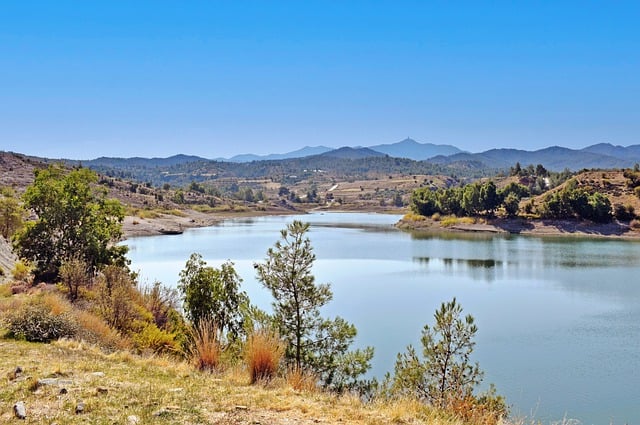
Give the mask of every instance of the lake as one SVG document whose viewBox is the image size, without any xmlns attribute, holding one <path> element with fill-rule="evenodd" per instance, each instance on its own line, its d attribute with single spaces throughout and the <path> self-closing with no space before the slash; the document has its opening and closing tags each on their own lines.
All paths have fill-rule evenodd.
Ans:
<svg viewBox="0 0 640 425">
<path fill-rule="evenodd" d="M 565 418 L 579 420 L 582 424 L 640 423 L 640 242 L 605 239 L 535 237 L 481 234 L 414 235 L 392 228 L 400 216 L 356 213 L 319 213 L 300 216 L 279 216 L 225 221 L 216 226 L 189 230 L 180 235 L 134 238 L 126 241 L 133 269 L 141 271 L 142 282 L 158 280 L 169 286 L 176 286 L 179 272 L 192 252 L 199 252 L 209 264 L 216 267 L 226 260 L 232 260 L 253 303 L 266 310 L 270 310 L 271 296 L 255 278 L 254 262 L 264 260 L 267 250 L 280 238 L 280 230 L 296 218 L 311 223 L 310 237 L 317 259 L 313 270 L 318 283 L 331 283 L 335 299 L 322 311 L 329 316 L 340 315 L 357 326 L 357 346 L 375 346 L 372 374 L 379 377 L 392 370 L 396 355 L 410 344 L 419 347 L 420 333 L 424 325 L 433 323 L 433 314 L 442 302 L 457 298 L 465 312 L 475 317 L 478 328 L 474 356 L 485 373 L 484 384 L 494 383 L 499 393 L 505 395 L 513 413 L 549 423 Z"/>
</svg>

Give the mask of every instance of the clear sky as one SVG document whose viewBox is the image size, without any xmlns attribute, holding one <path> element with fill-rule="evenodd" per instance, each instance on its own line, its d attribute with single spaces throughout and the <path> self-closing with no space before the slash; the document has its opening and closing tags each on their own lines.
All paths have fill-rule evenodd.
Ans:
<svg viewBox="0 0 640 425">
<path fill-rule="evenodd" d="M 3 0 L 0 4 L 0 149 L 50 157 L 86 159 L 102 156 L 167 156 L 179 153 L 194 154 L 211 158 L 244 153 L 280 153 L 315 144 L 333 147 L 393 143 L 410 136 L 418 141 L 452 145 L 475 152 L 497 147 L 534 149 L 555 145 L 577 148 L 601 142 L 625 145 L 640 144 L 640 1 L 508 1 L 278 1 L 102 0 L 53 1 Z"/>
</svg>

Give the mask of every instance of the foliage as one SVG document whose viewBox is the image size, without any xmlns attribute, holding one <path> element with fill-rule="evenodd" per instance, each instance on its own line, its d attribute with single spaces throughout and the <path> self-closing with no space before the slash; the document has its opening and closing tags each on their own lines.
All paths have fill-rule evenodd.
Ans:
<svg viewBox="0 0 640 425">
<path fill-rule="evenodd" d="M 7 241 L 18 230 L 22 227 L 26 212 L 15 195 L 15 192 L 9 188 L 4 188 L 0 193 L 0 233 Z"/>
<path fill-rule="evenodd" d="M 628 205 L 616 204 L 613 209 L 614 213 L 613 214 L 617 220 L 624 221 L 630 221 L 636 218 L 636 212 L 632 205 Z"/>
<path fill-rule="evenodd" d="M 251 383 L 261 382 L 265 382 L 274 378 L 278 370 L 281 359 L 284 353 L 284 345 L 277 334 L 266 328 L 260 328 L 249 335 L 247 339 L 245 355 L 245 361 L 250 374 Z"/>
<path fill-rule="evenodd" d="M 411 199 L 411 209 L 414 213 L 426 216 L 437 214 L 460 216 L 476 216 L 482 214 L 492 216 L 499 207 L 504 207 L 507 215 L 512 216 L 517 215 L 519 202 L 522 197 L 529 195 L 529 191 L 525 186 L 512 182 L 503 189 L 499 191 L 493 181 L 488 181 L 483 183 L 472 183 L 459 188 L 452 188 L 433 190 L 427 187 L 418 189 L 413 192 Z"/>
<path fill-rule="evenodd" d="M 209 319 L 213 321 L 221 335 L 228 335 L 231 340 L 235 340 L 242 333 L 244 318 L 243 312 L 247 310 L 249 302 L 246 292 L 240 291 L 241 280 L 234 269 L 232 262 L 226 262 L 218 269 L 207 266 L 200 254 L 193 253 L 180 273 L 178 288 L 183 296 L 186 317 L 196 326 L 204 319 Z"/>
<path fill-rule="evenodd" d="M 113 245 L 122 235 L 121 226 L 125 211 L 118 201 L 106 199 L 106 191 L 98 192 L 94 185 L 98 181 L 95 173 L 82 168 L 67 172 L 59 167 L 50 166 L 46 169 L 36 171 L 34 183 L 28 187 L 23 197 L 25 206 L 36 214 L 38 220 L 29 222 L 13 236 L 18 254 L 33 262 L 37 279 L 57 279 L 60 267 L 65 261 L 75 258 L 83 260 L 92 274 L 104 265 L 113 264 L 125 264 L 126 247 Z"/>
<path fill-rule="evenodd" d="M 55 311 L 40 298 L 24 304 L 16 311 L 8 315 L 7 322 L 7 326 L 10 336 L 19 339 L 23 339 L 34 342 L 47 342 L 64 337 L 71 337 L 75 335 L 78 330 L 78 326 L 72 315 L 65 311 Z"/>
<path fill-rule="evenodd" d="M 12 271 L 12 275 L 15 280 L 18 281 L 30 284 L 33 278 L 32 272 L 32 268 L 28 262 L 20 260 L 20 261 L 16 262 Z"/>
<path fill-rule="evenodd" d="M 151 314 L 138 304 L 140 295 L 136 288 L 136 283 L 130 272 L 124 268 L 112 265 L 105 267 L 98 280 L 97 289 L 98 294 L 95 301 L 98 313 L 104 318 L 108 325 L 122 332 L 127 333 L 136 330 L 140 330 L 145 319 L 150 319 Z"/>
<path fill-rule="evenodd" d="M 598 192 L 591 192 L 586 188 L 577 186 L 576 180 L 569 180 L 563 189 L 547 195 L 539 208 L 540 213 L 543 218 L 552 218 L 556 219 L 577 218 L 590 220 L 602 223 L 611 221 L 612 217 L 612 209 L 611 204 L 607 196 Z"/>
<path fill-rule="evenodd" d="M 148 323 L 143 328 L 143 329 L 133 334 L 133 341 L 137 350 L 141 352 L 148 350 L 152 351 L 154 353 L 173 353 L 179 351 L 179 346 L 176 340 L 176 335 L 160 329 L 153 323 Z"/>
<path fill-rule="evenodd" d="M 520 201 L 516 194 L 512 193 L 509 193 L 504 200 L 503 203 L 506 215 L 509 217 L 515 217 L 519 210 L 519 203 Z"/>
<path fill-rule="evenodd" d="M 184 327 L 182 317 L 178 311 L 179 307 L 179 299 L 178 290 L 165 287 L 160 282 L 156 281 L 149 287 L 144 287 L 141 291 L 143 304 L 146 308 L 153 316 L 153 321 L 158 328 L 165 330 L 171 330 Z"/>
<path fill-rule="evenodd" d="M 481 381 L 483 374 L 480 370 L 478 364 L 471 364 L 470 357 L 475 345 L 474 338 L 477 328 L 471 315 L 461 318 L 462 308 L 454 298 L 451 302 L 443 303 L 434 315 L 435 323 L 432 327 L 425 325 L 422 334 L 422 360 L 410 345 L 406 352 L 398 355 L 391 389 L 397 394 L 413 396 L 438 407 L 444 407 L 453 400 L 462 400 L 472 395 L 474 389 Z"/>
<path fill-rule="evenodd" d="M 316 284 L 311 269 L 315 259 L 309 238 L 305 237 L 310 225 L 297 220 L 281 231 L 281 240 L 268 250 L 265 262 L 261 264 L 255 264 L 259 279 L 266 288 L 270 290 L 274 298 L 273 306 L 275 322 L 281 335 L 287 343 L 285 358 L 296 370 L 308 369 L 317 374 L 326 388 L 339 391 L 353 387 L 356 383 L 358 377 L 368 370 L 373 353 L 371 348 L 349 352 L 348 349 L 356 334 L 356 328 L 341 318 L 327 319 L 321 317 L 320 308 L 328 303 L 333 296 L 328 284 Z"/>
<path fill-rule="evenodd" d="M 83 260 L 76 258 L 72 258 L 61 264 L 59 272 L 61 281 L 67 288 L 69 296 L 71 300 L 77 300 L 80 286 L 85 286 L 91 283 L 91 279 L 87 264 Z"/>
</svg>

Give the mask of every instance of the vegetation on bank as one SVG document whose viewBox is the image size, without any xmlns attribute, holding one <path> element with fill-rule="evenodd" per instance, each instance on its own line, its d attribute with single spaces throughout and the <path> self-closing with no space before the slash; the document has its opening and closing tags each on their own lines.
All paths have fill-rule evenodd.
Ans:
<svg viewBox="0 0 640 425">
<path fill-rule="evenodd" d="M 541 165 L 522 168 L 518 163 L 511 171 L 511 177 L 517 178 L 499 188 L 492 180 L 471 183 L 463 186 L 437 189 L 426 187 L 415 190 L 411 197 L 410 207 L 412 212 L 418 216 L 429 217 L 451 216 L 458 217 L 482 217 L 491 218 L 499 216 L 512 218 L 516 217 L 550 219 L 568 219 L 587 220 L 597 223 L 607 223 L 615 219 L 628 222 L 637 218 L 633 204 L 612 203 L 608 193 L 595 190 L 593 178 L 587 180 L 567 173 L 560 174 L 547 172 Z M 640 171 L 635 169 L 622 172 L 626 180 L 623 189 L 614 189 L 618 196 L 622 190 L 633 193 L 635 198 L 640 198 Z M 611 183 L 606 179 L 606 173 L 602 173 L 602 188 L 611 187 Z M 558 187 L 550 186 L 559 183 Z"/>
<path fill-rule="evenodd" d="M 208 266 L 198 254 L 191 255 L 180 275 L 179 291 L 167 289 L 159 282 L 148 287 L 140 286 L 136 274 L 128 269 L 123 249 L 113 244 L 119 235 L 123 207 L 94 190 L 96 175 L 82 168 L 68 172 L 52 167 L 38 172 L 35 182 L 25 192 L 24 203 L 37 217 L 15 231 L 14 242 L 23 259 L 13 272 L 13 281 L 0 289 L 0 321 L 5 337 L 32 342 L 52 342 L 62 338 L 88 342 L 108 353 L 125 350 L 144 355 L 162 356 L 172 370 L 186 370 L 183 362 L 189 362 L 195 371 L 185 372 L 185 378 L 207 371 L 223 377 L 225 373 L 242 374 L 243 389 L 250 383 L 271 386 L 284 381 L 289 387 L 368 401 L 368 407 L 358 400 L 358 409 L 380 411 L 378 407 L 419 403 L 421 407 L 411 409 L 419 417 L 435 418 L 451 416 L 470 423 L 498 423 L 506 413 L 505 401 L 494 393 L 476 395 L 475 390 L 482 377 L 478 366 L 468 366 L 475 332 L 471 317 L 460 319 L 461 309 L 455 300 L 443 304 L 433 328 L 425 327 L 423 342 L 425 357 L 420 361 L 412 349 L 398 359 L 395 373 L 381 382 L 362 379 L 373 355 L 373 348 L 351 350 L 357 328 L 341 318 L 323 318 L 319 309 L 332 299 L 329 284 L 316 284 L 311 271 L 315 257 L 307 235 L 309 225 L 296 221 L 282 230 L 280 239 L 267 253 L 265 261 L 255 265 L 258 277 L 273 296 L 273 315 L 268 314 L 252 306 L 231 263 L 225 263 L 219 269 Z M 40 380 L 27 382 L 15 381 L 11 395 L 35 399 Z M 188 417 L 195 420 L 204 414 L 199 406 L 187 404 Z M 117 407 L 96 402 L 94 410 L 108 417 L 107 411 Z M 43 371 L 48 374 L 73 374 L 66 365 L 61 371 Z M 169 373 L 147 366 L 150 376 Z M 77 355 L 65 347 L 60 353 L 73 357 Z M 130 404 L 137 405 L 141 401 L 130 393 Z M 93 365 L 75 365 L 83 372 Z M 56 284 L 33 285 L 42 280 Z M 425 385 L 436 390 L 423 393 Z M 97 359 L 108 354 L 91 353 Z M 202 394 L 193 398 L 202 401 Z M 150 409 L 142 410 L 147 417 Z"/>
</svg>

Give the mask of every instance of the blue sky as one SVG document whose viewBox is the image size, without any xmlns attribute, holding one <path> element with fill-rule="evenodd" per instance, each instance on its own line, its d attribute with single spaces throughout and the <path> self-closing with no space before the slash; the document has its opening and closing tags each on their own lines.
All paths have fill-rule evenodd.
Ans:
<svg viewBox="0 0 640 425">
<path fill-rule="evenodd" d="M 250 152 L 261 154 L 291 151 L 310 144 L 334 147 L 392 143 L 409 136 L 419 141 L 453 145 L 474 152 L 496 147 L 535 149 L 555 145 L 578 148 L 601 142 L 625 145 L 640 144 L 640 2 L 608 1 L 453 2 L 437 1 L 117 1 L 50 1 L 4 0 L 0 6 L 0 149 L 50 157 L 86 159 L 102 156 L 167 156 L 181 152 L 212 158 Z"/>
</svg>

